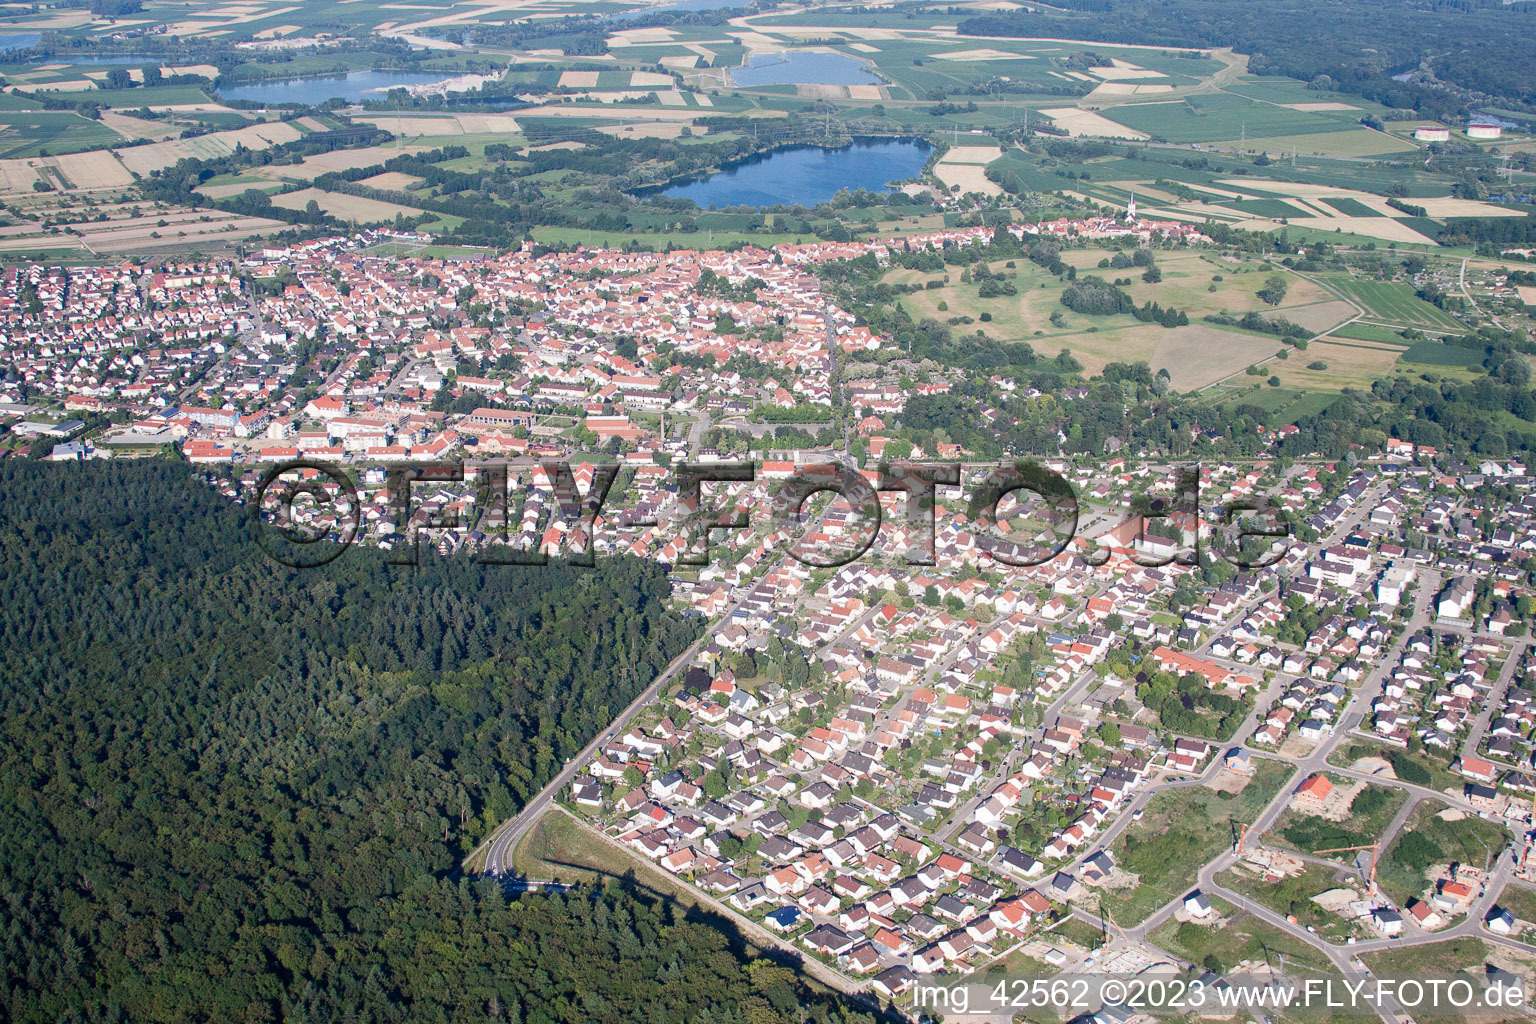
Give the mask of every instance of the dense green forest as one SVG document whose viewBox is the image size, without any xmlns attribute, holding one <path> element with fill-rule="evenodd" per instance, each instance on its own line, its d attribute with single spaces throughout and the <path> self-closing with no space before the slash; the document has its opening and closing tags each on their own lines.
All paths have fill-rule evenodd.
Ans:
<svg viewBox="0 0 1536 1024">
<path fill-rule="evenodd" d="M 5 908 L 0 973 L 0 1018 L 19 1021 L 397 1020 L 676 1021 L 797 1020 L 842 1019 L 843 1009 L 802 992 L 790 975 L 745 968 L 717 931 L 621 890 L 507 900 L 494 882 L 457 879 L 458 860 L 490 826 L 514 810 L 695 636 L 695 627 L 665 608 L 663 571 L 638 559 L 605 559 L 600 569 L 516 569 L 427 556 L 418 568 L 386 567 L 378 551 L 354 550 L 320 570 L 287 570 L 258 555 L 244 516 L 184 465 L 169 463 L 50 465 L 15 459 L 0 466 L 0 549 L 7 563 L 8 599 L 0 616 L 0 898 Z"/>
</svg>

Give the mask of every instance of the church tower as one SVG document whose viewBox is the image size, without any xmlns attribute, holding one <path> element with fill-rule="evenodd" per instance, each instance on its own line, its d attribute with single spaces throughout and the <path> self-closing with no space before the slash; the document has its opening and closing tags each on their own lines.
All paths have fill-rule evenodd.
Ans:
<svg viewBox="0 0 1536 1024">
<path fill-rule="evenodd" d="M 1125 218 L 1128 222 L 1135 222 L 1137 218 L 1134 189 L 1132 189 L 1126 211 Z"/>
</svg>

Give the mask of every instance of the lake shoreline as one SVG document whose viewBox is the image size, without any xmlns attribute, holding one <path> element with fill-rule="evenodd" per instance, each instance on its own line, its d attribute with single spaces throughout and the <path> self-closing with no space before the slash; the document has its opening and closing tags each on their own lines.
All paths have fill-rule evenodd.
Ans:
<svg viewBox="0 0 1536 1024">
<path fill-rule="evenodd" d="M 856 188 L 894 190 L 890 182 L 918 177 L 938 148 L 919 135 L 897 136 L 853 136 L 846 145 L 825 145 L 812 142 L 795 142 L 783 144 L 755 153 L 725 166 L 708 168 L 662 183 L 632 190 L 630 194 L 643 199 L 667 194 L 725 176 L 733 176 L 743 170 L 762 165 L 776 158 L 790 154 L 818 151 L 824 153 L 850 153 L 857 149 L 889 146 L 901 148 L 910 147 L 924 158 L 909 173 L 893 175 L 876 184 L 863 181 L 833 189 L 828 196 L 813 203 L 788 199 L 764 203 L 718 203 L 707 205 L 694 197 L 694 203 L 707 210 L 711 205 L 721 209 L 733 206 L 748 206 L 756 208 L 805 206 L 812 207 L 826 201 L 844 189 Z"/>
</svg>

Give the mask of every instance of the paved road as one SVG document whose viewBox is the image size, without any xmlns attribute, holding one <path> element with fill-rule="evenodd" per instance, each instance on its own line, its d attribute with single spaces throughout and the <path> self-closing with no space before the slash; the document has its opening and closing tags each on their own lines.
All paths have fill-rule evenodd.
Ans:
<svg viewBox="0 0 1536 1024">
<path fill-rule="evenodd" d="M 593 739 L 582 751 L 566 763 L 565 767 L 515 816 L 506 822 L 471 854 L 466 863 L 475 859 L 482 850 L 486 850 L 485 872 L 500 874 L 511 870 L 511 853 L 516 844 L 531 828 L 536 820 L 554 804 L 558 793 L 572 782 L 581 769 L 611 737 L 623 731 L 644 706 L 652 702 L 660 691 L 688 666 L 699 650 L 710 642 L 714 631 L 706 629 L 696 641 L 676 657 L 613 721 L 612 725 Z M 728 617 L 741 605 L 741 598 L 725 609 L 724 617 Z"/>
</svg>

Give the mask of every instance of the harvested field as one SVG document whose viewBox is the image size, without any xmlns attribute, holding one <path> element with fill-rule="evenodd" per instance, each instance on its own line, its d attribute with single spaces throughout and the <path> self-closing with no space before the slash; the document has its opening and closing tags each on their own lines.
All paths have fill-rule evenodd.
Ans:
<svg viewBox="0 0 1536 1024">
<path fill-rule="evenodd" d="M 381 190 L 402 191 L 422 181 L 420 177 L 400 172 L 386 172 L 360 180 L 358 184 Z"/>
<path fill-rule="evenodd" d="M 105 110 L 100 113 L 100 122 L 130 140 L 149 139 L 159 141 L 179 135 L 182 127 L 161 122 L 145 120 L 110 110 Z"/>
<path fill-rule="evenodd" d="M 1165 368 L 1169 371 L 1173 386 L 1181 391 L 1196 390 L 1245 369 L 1249 365 L 1273 354 L 1280 346 L 1278 339 L 1257 337 L 1225 331 L 1210 326 L 1192 325 L 1164 330 L 1150 361 L 1153 372 Z"/>
<path fill-rule="evenodd" d="M 381 164 L 397 155 L 422 151 L 423 146 L 409 146 L 398 149 L 393 143 L 361 149 L 342 149 L 307 157 L 298 165 L 275 164 L 251 169 L 252 173 L 275 180 L 311 180 L 323 174 L 339 171 L 351 170 Z"/>
<path fill-rule="evenodd" d="M 341 219 L 356 223 L 365 223 L 389 220 L 400 214 L 407 216 L 418 216 L 422 210 L 397 204 L 310 188 L 274 197 L 272 203 L 286 209 L 303 209 L 312 199 L 326 212 Z"/>
<path fill-rule="evenodd" d="M 1105 82 L 1091 91 L 1087 98 L 1091 100 L 1102 100 L 1108 97 L 1138 96 L 1172 92 L 1174 86 L 1167 84 L 1143 84 L 1124 82 Z"/>
<path fill-rule="evenodd" d="M 75 189 L 85 190 L 122 187 L 132 183 L 132 177 L 111 151 L 97 150 L 55 157 L 44 158 L 42 162 L 57 168 Z"/>
<path fill-rule="evenodd" d="M 572 105 L 548 105 L 520 110 L 519 115 L 528 117 L 545 116 L 603 118 L 608 119 L 616 116 L 613 110 Z M 694 115 L 688 110 L 666 109 L 648 109 L 643 111 L 625 111 L 621 116 L 635 117 L 642 116 L 648 120 L 672 120 L 691 121 Z M 360 117 L 355 120 L 372 122 L 370 118 Z M 392 122 L 393 118 L 384 117 L 383 121 Z"/>
<path fill-rule="evenodd" d="M 1148 138 L 1146 134 L 1119 124 L 1093 112 L 1071 107 L 1043 109 L 1039 112 L 1051 118 L 1053 122 L 1073 136 L 1083 136 L 1140 139 Z"/>
<path fill-rule="evenodd" d="M 563 71 L 557 84 L 563 88 L 586 89 L 595 88 L 598 84 L 599 72 L 591 71 Z"/>
<path fill-rule="evenodd" d="M 1032 57 L 986 48 L 975 49 L 936 54 L 932 55 L 934 59 L 969 62 L 974 61 L 1009 60 L 1032 59 Z"/>
<path fill-rule="evenodd" d="M 1413 205 L 1422 206 L 1430 218 L 1438 219 L 1450 217 L 1517 217 L 1525 215 L 1523 210 L 1485 202 L 1453 198 L 1415 198 L 1410 201 Z"/>
<path fill-rule="evenodd" d="M 669 75 L 644 71 L 634 71 L 631 76 L 629 84 L 633 87 L 650 87 L 661 86 L 670 88 L 673 84 L 673 78 Z"/>
<path fill-rule="evenodd" d="M 1167 78 L 1163 73 L 1130 65 L 1118 66 L 1111 67 L 1099 67 L 1089 69 L 1087 73 L 1091 75 L 1107 81 L 1119 81 L 1126 80 Z"/>
<path fill-rule="evenodd" d="M 956 147 L 949 150 L 935 166 L 934 173 L 947 186 L 959 186 L 962 193 L 977 192 L 987 195 L 1001 195 L 1002 191 L 1000 187 L 985 176 L 985 165 L 1001 157 L 1001 149 L 996 146 Z"/>
<path fill-rule="evenodd" d="M 618 137 L 635 138 L 678 138 L 686 125 L 681 123 L 636 123 L 638 124 L 602 126 L 595 130 Z"/>
<path fill-rule="evenodd" d="M 1361 109 L 1355 105 L 1334 101 L 1336 102 L 1309 102 L 1286 104 L 1282 104 L 1290 109 L 1305 112 L 1351 111 Z"/>
<path fill-rule="evenodd" d="M 269 191 L 282 187 L 281 183 L 275 182 L 264 185 L 247 182 L 243 183 L 233 183 L 199 186 L 195 191 L 212 199 L 226 198 L 231 196 L 240 195 L 249 190 Z"/>
<path fill-rule="evenodd" d="M 1321 333 L 1343 323 L 1356 313 L 1354 309 L 1349 303 L 1339 300 L 1333 300 L 1318 303 L 1289 307 L 1279 311 L 1280 315 L 1316 333 Z"/>
</svg>

